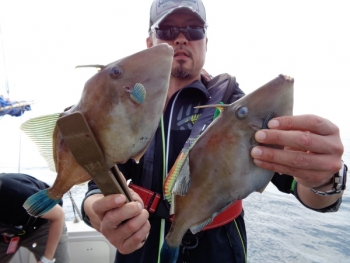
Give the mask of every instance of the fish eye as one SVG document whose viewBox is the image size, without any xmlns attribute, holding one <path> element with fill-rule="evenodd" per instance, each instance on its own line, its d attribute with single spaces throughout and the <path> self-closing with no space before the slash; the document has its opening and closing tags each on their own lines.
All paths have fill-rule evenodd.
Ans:
<svg viewBox="0 0 350 263">
<path fill-rule="evenodd" d="M 120 67 L 116 66 L 115 66 L 110 70 L 109 74 L 112 79 L 116 79 L 120 77 L 122 74 L 122 69 Z"/>
<path fill-rule="evenodd" d="M 237 118 L 239 119 L 243 119 L 247 117 L 249 112 L 248 108 L 244 106 L 241 106 L 237 108 L 235 112 Z"/>
</svg>

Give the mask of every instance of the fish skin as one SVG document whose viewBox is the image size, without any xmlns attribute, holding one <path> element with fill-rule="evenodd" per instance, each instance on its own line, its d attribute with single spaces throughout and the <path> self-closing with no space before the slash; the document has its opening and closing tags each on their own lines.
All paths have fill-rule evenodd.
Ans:
<svg viewBox="0 0 350 263">
<path fill-rule="evenodd" d="M 116 164 L 124 163 L 130 159 L 134 159 L 138 162 L 146 150 L 153 137 L 158 126 L 167 96 L 174 50 L 169 44 L 161 44 L 129 56 L 112 63 L 104 67 L 87 81 L 84 88 L 79 102 L 60 116 L 66 116 L 78 111 L 84 115 L 102 150 L 108 167 L 112 167 Z M 52 186 L 46 190 L 49 199 L 58 200 L 74 185 L 82 183 L 92 179 L 87 173 L 75 160 L 56 125 L 53 135 L 53 154 L 57 175 L 56 179 Z M 130 87 L 134 87 L 138 83 L 142 84 L 146 91 L 145 99 L 140 95 L 141 101 L 131 96 Z M 109 72 L 117 67 L 121 70 L 122 74 L 119 78 L 112 78 Z M 25 203 L 24 207 L 30 211 L 30 204 Z M 36 212 L 33 216 L 40 216 L 40 212 Z"/>
<path fill-rule="evenodd" d="M 279 76 L 258 89 L 229 105 L 215 105 L 224 109 L 221 113 L 203 133 L 189 151 L 189 166 L 183 166 L 184 172 L 190 174 L 190 187 L 185 195 L 175 195 L 180 189 L 173 189 L 175 216 L 164 243 L 164 258 L 170 258 L 166 251 L 177 250 L 185 233 L 189 228 L 194 233 L 200 231 L 206 224 L 211 222 L 211 218 L 224 209 L 234 201 L 245 198 L 254 191 L 262 192 L 273 177 L 274 172 L 260 168 L 254 164 L 250 152 L 252 148 L 258 144 L 254 138 L 256 131 L 262 129 L 267 118 L 282 116 L 290 116 L 293 112 L 293 79 L 283 75 Z M 246 106 L 249 112 L 246 118 L 238 119 L 235 112 L 242 106 Z M 176 262 L 176 258 L 160 261 L 163 263 Z M 282 148 L 278 146 L 266 145 L 275 148 Z M 212 107 L 212 105 L 207 105 L 206 107 Z"/>
</svg>

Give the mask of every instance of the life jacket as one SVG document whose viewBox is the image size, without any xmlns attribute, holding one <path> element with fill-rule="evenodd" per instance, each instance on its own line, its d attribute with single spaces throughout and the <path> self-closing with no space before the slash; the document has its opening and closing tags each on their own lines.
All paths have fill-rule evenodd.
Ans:
<svg viewBox="0 0 350 263">
<path fill-rule="evenodd" d="M 210 95 L 210 98 L 207 103 L 208 104 L 230 103 L 240 97 L 234 98 L 237 92 L 238 86 L 236 82 L 236 78 L 228 74 L 221 74 L 214 78 L 211 77 L 206 71 L 202 70 L 202 81 L 206 87 Z M 128 186 L 135 191 L 143 200 L 145 207 L 149 212 L 172 221 L 173 216 L 170 217 L 168 201 L 163 199 L 161 194 L 152 191 L 132 183 Z M 190 136 L 187 140 L 181 153 L 188 151 L 191 145 L 194 141 L 209 125 L 217 114 L 215 108 L 205 108 L 202 113 L 193 125 Z M 223 211 L 216 216 L 211 223 L 206 226 L 203 230 L 206 230 L 221 226 L 232 221 L 240 215 L 242 211 L 242 200 L 237 200 L 230 205 Z M 148 176 L 152 176 L 153 153 L 152 147 L 155 147 L 152 144 L 148 147 L 152 148 L 144 154 L 144 160 L 143 177 L 147 178 Z M 180 154 L 178 158 L 179 159 L 181 154 Z M 177 162 L 173 165 L 175 166 Z"/>
</svg>

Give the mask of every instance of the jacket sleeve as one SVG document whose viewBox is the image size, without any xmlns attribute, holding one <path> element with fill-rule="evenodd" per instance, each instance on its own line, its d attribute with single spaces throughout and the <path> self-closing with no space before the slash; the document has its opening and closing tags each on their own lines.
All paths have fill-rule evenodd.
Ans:
<svg viewBox="0 0 350 263">
<path fill-rule="evenodd" d="M 324 213 L 329 212 L 334 212 L 338 211 L 340 206 L 342 202 L 342 198 L 341 197 L 333 204 L 327 207 L 319 209 L 315 209 L 308 206 L 304 204 L 301 200 L 298 195 L 297 188 L 298 183 L 296 182 L 292 176 L 284 174 L 280 175 L 276 173 L 275 173 L 271 181 L 278 189 L 280 191 L 289 194 L 293 194 L 300 203 L 307 208 L 315 211 Z"/>
<path fill-rule="evenodd" d="M 232 103 L 241 98 L 246 94 L 240 89 L 239 85 L 240 84 L 236 82 L 235 85 L 234 90 L 232 96 L 230 100 L 230 103 Z"/>
</svg>

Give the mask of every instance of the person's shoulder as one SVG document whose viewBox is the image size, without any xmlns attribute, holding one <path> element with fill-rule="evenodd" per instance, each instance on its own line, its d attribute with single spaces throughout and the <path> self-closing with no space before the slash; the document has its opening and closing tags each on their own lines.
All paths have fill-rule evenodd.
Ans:
<svg viewBox="0 0 350 263">
<path fill-rule="evenodd" d="M 12 192 L 16 191 L 20 193 L 23 189 L 27 189 L 29 188 L 34 190 L 32 191 L 36 191 L 48 188 L 49 186 L 44 182 L 34 177 L 27 174 L 17 173 L 3 173 L 1 174 L 0 175 L 0 182 L 2 191 L 7 191 L 7 190 Z"/>
</svg>

